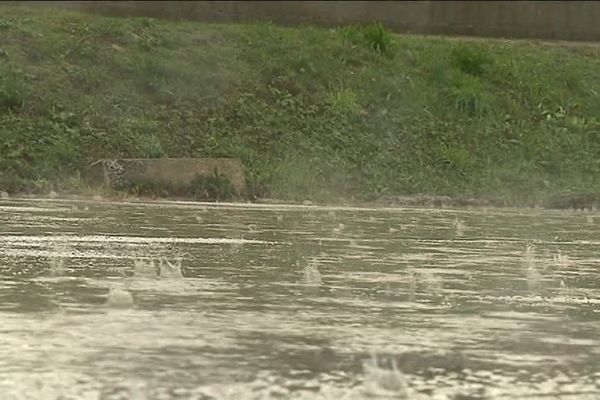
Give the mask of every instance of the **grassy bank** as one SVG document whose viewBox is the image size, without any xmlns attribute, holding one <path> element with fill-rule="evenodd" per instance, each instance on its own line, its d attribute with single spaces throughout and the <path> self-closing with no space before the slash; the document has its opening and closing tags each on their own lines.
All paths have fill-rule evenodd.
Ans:
<svg viewBox="0 0 600 400">
<path fill-rule="evenodd" d="M 589 46 L 558 46 L 529 42 L 475 41 L 392 35 L 375 27 L 334 29 L 284 28 L 267 24 L 223 25 L 164 21 L 141 18 L 113 18 L 0 5 L 0 189 L 10 191 L 76 191 L 84 188 L 78 173 L 90 162 L 107 157 L 237 157 L 245 162 L 254 194 L 293 200 L 332 200 L 345 197 L 373 199 L 383 195 L 406 194 L 493 196 L 518 204 L 537 202 L 559 193 L 600 191 L 600 48 Z"/>
</svg>

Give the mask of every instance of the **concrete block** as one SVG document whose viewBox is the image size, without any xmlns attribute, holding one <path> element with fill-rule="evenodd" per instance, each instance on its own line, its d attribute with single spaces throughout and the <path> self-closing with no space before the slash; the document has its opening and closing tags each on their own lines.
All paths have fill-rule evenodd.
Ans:
<svg viewBox="0 0 600 400">
<path fill-rule="evenodd" d="M 104 185 L 116 189 L 121 189 L 133 186 L 137 184 L 149 184 L 184 187 L 191 184 L 193 180 L 199 176 L 213 176 L 216 170 L 219 175 L 225 176 L 231 183 L 239 196 L 246 196 L 245 167 L 239 159 L 215 158 L 166 158 L 162 159 L 101 159 L 90 165 L 85 175 L 88 182 L 94 185 Z"/>
</svg>

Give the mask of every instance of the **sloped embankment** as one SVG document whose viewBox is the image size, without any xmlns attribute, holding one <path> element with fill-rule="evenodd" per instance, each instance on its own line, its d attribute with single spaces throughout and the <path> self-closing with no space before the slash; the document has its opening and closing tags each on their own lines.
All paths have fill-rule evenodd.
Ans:
<svg viewBox="0 0 600 400">
<path fill-rule="evenodd" d="M 393 35 L 378 27 L 334 29 L 277 27 L 267 24 L 225 25 L 164 21 L 141 18 L 110 18 L 67 12 L 0 6 L 0 189 L 11 191 L 78 191 L 86 189 L 77 175 L 88 163 L 103 158 L 190 157 L 232 157 L 241 159 L 248 168 L 248 182 L 254 194 L 291 200 L 348 198 L 373 199 L 384 196 L 421 194 L 448 196 L 494 197 L 513 204 L 531 204 L 564 193 L 599 193 L 600 178 L 600 49 L 591 45 L 562 46 L 523 41 L 514 42 L 493 40 L 463 41 L 452 39 Z"/>
</svg>

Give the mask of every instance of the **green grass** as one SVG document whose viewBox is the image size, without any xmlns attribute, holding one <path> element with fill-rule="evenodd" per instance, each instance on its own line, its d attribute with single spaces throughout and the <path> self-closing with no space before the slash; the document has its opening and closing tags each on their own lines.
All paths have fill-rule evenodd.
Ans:
<svg viewBox="0 0 600 400">
<path fill-rule="evenodd" d="M 67 189 L 87 164 L 105 157 L 238 157 L 248 166 L 248 180 L 255 195 L 297 200 L 373 199 L 382 195 L 409 194 L 498 197 L 515 204 L 532 204 L 557 194 L 600 191 L 600 48 L 591 46 L 559 46 L 532 42 L 472 41 L 391 34 L 380 25 L 326 29 L 309 27 L 285 28 L 267 24 L 213 24 L 165 21 L 143 18 L 114 18 L 40 9 L 0 5 L 0 190 L 37 192 L 52 189 Z"/>
</svg>

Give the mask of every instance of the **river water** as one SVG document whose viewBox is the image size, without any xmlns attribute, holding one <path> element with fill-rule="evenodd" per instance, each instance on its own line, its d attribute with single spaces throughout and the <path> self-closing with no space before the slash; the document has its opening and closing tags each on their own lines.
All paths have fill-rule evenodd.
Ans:
<svg viewBox="0 0 600 400">
<path fill-rule="evenodd" d="M 4 399 L 356 399 L 600 399 L 600 213 L 531 210 L 398 208 L 394 209 L 159 202 L 99 202 L 7 199 L 0 201 L 0 397 Z"/>
</svg>

